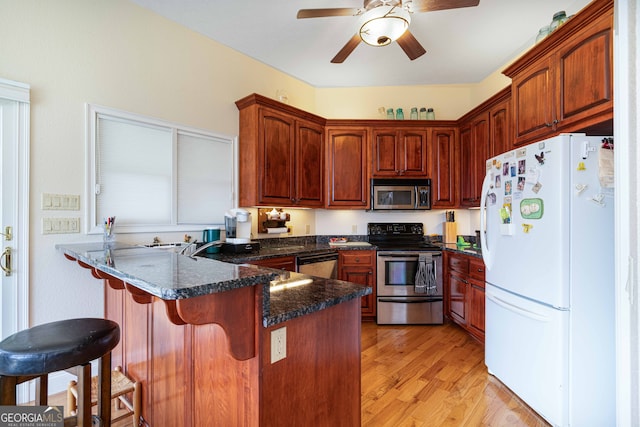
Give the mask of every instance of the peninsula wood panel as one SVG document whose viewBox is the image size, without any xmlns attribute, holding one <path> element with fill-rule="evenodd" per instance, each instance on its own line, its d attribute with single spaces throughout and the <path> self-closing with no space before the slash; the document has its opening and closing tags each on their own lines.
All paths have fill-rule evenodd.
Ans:
<svg viewBox="0 0 640 427">
<path fill-rule="evenodd" d="M 360 361 L 360 301 L 355 299 L 315 313 L 311 316 L 303 316 L 266 329 L 265 337 L 269 337 L 273 330 L 286 326 L 287 353 L 286 358 L 271 364 L 271 343 L 269 338 L 264 340 L 261 353 L 262 380 L 264 385 L 261 389 L 261 426 L 360 426 L 360 390 L 361 384 Z"/>
</svg>

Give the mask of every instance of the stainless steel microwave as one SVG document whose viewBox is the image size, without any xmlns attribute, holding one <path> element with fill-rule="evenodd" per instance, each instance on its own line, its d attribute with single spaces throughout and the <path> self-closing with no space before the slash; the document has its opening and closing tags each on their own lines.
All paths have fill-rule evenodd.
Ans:
<svg viewBox="0 0 640 427">
<path fill-rule="evenodd" d="M 371 179 L 371 206 L 372 210 L 427 210 L 431 209 L 431 179 Z"/>
</svg>

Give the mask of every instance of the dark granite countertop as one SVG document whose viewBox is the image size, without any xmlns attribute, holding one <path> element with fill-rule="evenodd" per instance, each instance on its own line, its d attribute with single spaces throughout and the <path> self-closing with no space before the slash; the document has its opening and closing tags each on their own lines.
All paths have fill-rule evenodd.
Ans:
<svg viewBox="0 0 640 427">
<path fill-rule="evenodd" d="M 451 244 L 447 243 L 442 245 L 444 250 L 458 253 L 462 253 L 468 255 L 480 258 L 482 258 L 482 254 L 481 250 L 471 247 L 464 248 L 459 246 L 455 244 Z"/>
<path fill-rule="evenodd" d="M 356 284 L 337 280 L 317 278 L 296 273 L 287 273 L 267 268 L 244 264 L 236 256 L 233 263 L 205 257 L 192 258 L 178 254 L 174 251 L 115 243 L 106 246 L 100 242 L 96 243 L 68 244 L 55 245 L 61 252 L 98 270 L 117 278 L 161 299 L 170 300 L 196 297 L 207 294 L 223 292 L 238 288 L 260 284 L 277 284 L 286 279 L 300 279 L 309 282 L 301 286 L 287 288 L 280 290 L 271 286 L 264 286 L 264 301 L 263 324 L 266 327 L 372 293 L 372 288 Z M 279 256 L 284 256 L 286 251 L 277 251 Z M 270 256 L 262 253 L 263 258 Z"/>
</svg>

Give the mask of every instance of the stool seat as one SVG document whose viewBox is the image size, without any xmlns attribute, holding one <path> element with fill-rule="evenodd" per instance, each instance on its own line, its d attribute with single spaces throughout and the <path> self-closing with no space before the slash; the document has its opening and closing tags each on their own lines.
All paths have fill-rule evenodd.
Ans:
<svg viewBox="0 0 640 427">
<path fill-rule="evenodd" d="M 15 376 L 41 375 L 74 367 L 99 358 L 113 349 L 118 343 L 120 339 L 120 330 L 118 324 L 110 320 L 93 318 L 80 318 L 59 321 L 36 326 L 16 333 L 8 337 L 0 343 L 0 375 Z"/>
</svg>

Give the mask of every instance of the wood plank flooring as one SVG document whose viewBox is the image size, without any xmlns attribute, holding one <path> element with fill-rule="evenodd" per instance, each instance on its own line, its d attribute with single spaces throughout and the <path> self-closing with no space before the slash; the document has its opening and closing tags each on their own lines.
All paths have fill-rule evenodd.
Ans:
<svg viewBox="0 0 640 427">
<path fill-rule="evenodd" d="M 497 380 L 488 374 L 484 361 L 484 350 L 482 345 L 467 335 L 462 329 L 451 323 L 440 326 L 379 326 L 372 322 L 364 322 L 362 326 L 362 426 L 394 426 L 430 427 L 435 426 L 524 426 L 547 427 L 547 423 Z"/>
</svg>

